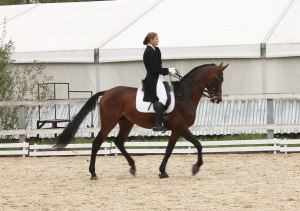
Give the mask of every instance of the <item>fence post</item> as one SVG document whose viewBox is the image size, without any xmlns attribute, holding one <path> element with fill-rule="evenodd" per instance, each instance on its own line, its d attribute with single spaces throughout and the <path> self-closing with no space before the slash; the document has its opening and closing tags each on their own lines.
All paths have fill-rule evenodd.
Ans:
<svg viewBox="0 0 300 211">
<path fill-rule="evenodd" d="M 288 153 L 287 149 L 288 150 L 287 148 L 287 144 L 284 145 L 285 153 L 285 154 L 289 154 Z M 286 138 L 284 138 L 284 141 L 286 141 Z"/>
<path fill-rule="evenodd" d="M 267 124 L 274 124 L 274 110 L 273 99 L 267 99 Z M 267 130 L 267 133 L 268 139 L 274 139 L 274 131 L 273 129 L 271 130 Z"/>
<path fill-rule="evenodd" d="M 34 143 L 34 157 L 36 157 L 37 153 L 37 143 Z"/>
<path fill-rule="evenodd" d="M 24 129 L 26 128 L 25 119 L 25 107 L 26 106 L 22 105 L 18 107 L 18 125 L 19 129 Z M 19 135 L 19 143 L 23 143 L 26 142 L 26 135 Z M 25 151 L 25 148 L 23 148 L 23 151 Z M 25 155 L 22 156 L 25 157 Z"/>
<path fill-rule="evenodd" d="M 22 105 L 18 107 L 18 125 L 19 129 L 26 129 L 25 118 L 25 107 L 26 106 Z M 25 137 L 27 136 L 23 135 L 19 135 L 19 141 L 20 143 L 25 142 Z"/>
<path fill-rule="evenodd" d="M 276 154 L 277 154 L 277 149 L 276 151 L 277 145 L 276 141 L 277 143 L 277 139 L 275 138 L 273 139 L 275 143 L 274 144 L 274 148 L 275 148 L 273 153 Z"/>
</svg>

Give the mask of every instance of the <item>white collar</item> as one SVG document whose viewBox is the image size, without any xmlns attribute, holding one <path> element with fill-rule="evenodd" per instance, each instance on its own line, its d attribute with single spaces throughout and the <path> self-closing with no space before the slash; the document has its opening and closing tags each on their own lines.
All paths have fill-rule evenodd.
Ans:
<svg viewBox="0 0 300 211">
<path fill-rule="evenodd" d="M 155 50 L 155 47 L 153 45 L 149 44 L 146 44 L 151 47 Z"/>
</svg>

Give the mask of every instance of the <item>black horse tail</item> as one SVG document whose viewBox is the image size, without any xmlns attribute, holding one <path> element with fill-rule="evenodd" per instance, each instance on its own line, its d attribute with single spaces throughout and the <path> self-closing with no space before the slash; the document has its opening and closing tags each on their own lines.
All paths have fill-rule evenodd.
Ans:
<svg viewBox="0 0 300 211">
<path fill-rule="evenodd" d="M 54 148 L 62 148 L 66 146 L 70 143 L 78 129 L 80 125 L 84 119 L 88 114 L 91 111 L 95 108 L 97 100 L 101 96 L 106 92 L 104 91 L 97 93 L 90 98 L 88 100 L 71 122 L 69 123 L 62 133 L 58 136 L 58 140 Z"/>
</svg>

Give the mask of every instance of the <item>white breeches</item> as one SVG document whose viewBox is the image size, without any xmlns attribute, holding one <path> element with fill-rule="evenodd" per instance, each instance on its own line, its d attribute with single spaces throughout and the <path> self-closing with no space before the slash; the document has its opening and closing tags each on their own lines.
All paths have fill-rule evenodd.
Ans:
<svg viewBox="0 0 300 211">
<path fill-rule="evenodd" d="M 162 75 L 160 75 L 157 82 L 156 91 L 157 97 L 159 98 L 159 102 L 160 102 L 164 105 L 166 105 L 167 99 L 167 95 L 164 84 L 163 85 L 164 79 Z"/>
</svg>

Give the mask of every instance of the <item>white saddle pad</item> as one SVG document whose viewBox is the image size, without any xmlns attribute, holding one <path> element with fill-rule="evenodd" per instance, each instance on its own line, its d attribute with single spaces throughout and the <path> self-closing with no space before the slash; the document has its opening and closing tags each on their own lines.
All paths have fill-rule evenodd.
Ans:
<svg viewBox="0 0 300 211">
<path fill-rule="evenodd" d="M 155 113 L 153 106 L 153 103 L 150 108 L 149 107 L 151 103 L 143 101 L 144 93 L 141 89 L 142 88 L 138 88 L 136 98 L 136 107 L 139 112 L 148 113 Z M 174 92 L 172 91 L 170 92 L 171 98 L 171 102 L 169 106 L 166 111 L 166 113 L 169 113 L 173 111 L 175 105 L 175 101 Z M 149 108 L 149 110 L 147 109 Z"/>
</svg>

